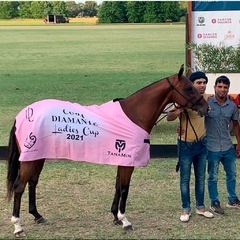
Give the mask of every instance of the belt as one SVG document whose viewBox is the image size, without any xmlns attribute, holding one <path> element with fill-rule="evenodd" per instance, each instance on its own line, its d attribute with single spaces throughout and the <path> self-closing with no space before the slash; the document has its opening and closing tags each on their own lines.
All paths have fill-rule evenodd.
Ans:
<svg viewBox="0 0 240 240">
<path fill-rule="evenodd" d="M 198 137 L 198 141 L 197 139 L 193 141 L 186 141 L 183 139 L 181 139 L 181 141 L 186 142 L 192 143 L 196 143 L 204 139 L 206 135 L 205 134 L 199 138 Z M 179 139 L 180 141 L 180 138 Z"/>
</svg>

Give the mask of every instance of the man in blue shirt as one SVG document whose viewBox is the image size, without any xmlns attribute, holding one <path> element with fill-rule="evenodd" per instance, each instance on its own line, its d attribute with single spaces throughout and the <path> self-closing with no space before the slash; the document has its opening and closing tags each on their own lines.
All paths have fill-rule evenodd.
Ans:
<svg viewBox="0 0 240 240">
<path fill-rule="evenodd" d="M 208 157 L 208 188 L 211 204 L 211 210 L 218 214 L 224 214 L 224 210 L 220 207 L 220 202 L 218 198 L 218 191 L 217 186 L 219 165 L 221 161 L 223 167 L 226 174 L 226 183 L 228 194 L 228 202 L 226 206 L 229 208 L 240 208 L 240 201 L 236 193 L 236 157 L 240 157 L 240 128 L 238 120 L 238 110 L 236 104 L 231 100 L 228 97 L 230 82 L 226 76 L 221 76 L 216 79 L 214 88 L 215 92 L 214 96 L 208 100 L 211 110 L 205 120 L 207 141 Z M 228 128 L 231 121 L 233 122 L 233 127 L 237 142 L 236 150 L 235 150 Z"/>
</svg>

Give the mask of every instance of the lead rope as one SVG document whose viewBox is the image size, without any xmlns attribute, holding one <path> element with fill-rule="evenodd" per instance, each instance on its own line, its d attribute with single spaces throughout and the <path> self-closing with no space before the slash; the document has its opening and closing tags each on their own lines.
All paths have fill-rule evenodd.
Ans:
<svg viewBox="0 0 240 240">
<path fill-rule="evenodd" d="M 192 124 L 188 113 L 186 109 L 184 109 L 184 112 L 186 116 L 187 121 L 186 122 L 186 127 L 185 138 L 185 142 L 186 142 L 187 136 L 188 122 L 189 122 L 196 138 L 197 143 L 199 140 L 199 139 L 195 130 Z M 186 144 L 187 148 L 191 150 L 192 149 L 188 147 L 187 144 Z"/>
<path fill-rule="evenodd" d="M 179 120 L 180 118 L 180 141 L 178 155 L 178 160 L 176 166 L 176 172 L 178 172 L 180 168 L 180 163 L 181 149 L 182 143 L 181 138 L 182 134 L 181 136 L 182 126 L 182 111 L 180 114 Z"/>
<path fill-rule="evenodd" d="M 195 130 L 192 124 L 188 113 L 186 109 L 184 109 L 184 113 L 186 116 L 186 126 L 185 130 L 186 128 L 185 135 L 185 143 L 187 148 L 191 150 L 191 148 L 189 148 L 186 142 L 187 136 L 188 122 L 189 122 L 193 130 L 197 143 L 199 140 L 199 139 Z M 182 137 L 181 131 L 182 133 L 182 113 L 180 113 L 180 118 L 179 116 L 180 122 L 180 142 L 179 146 L 178 161 L 176 165 L 176 172 L 178 172 L 180 168 L 181 152 L 182 143 L 182 139 L 181 135 Z"/>
</svg>

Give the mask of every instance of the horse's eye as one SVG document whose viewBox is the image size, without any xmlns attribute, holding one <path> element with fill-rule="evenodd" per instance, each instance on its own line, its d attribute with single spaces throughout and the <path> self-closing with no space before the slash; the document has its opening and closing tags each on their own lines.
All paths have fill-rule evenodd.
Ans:
<svg viewBox="0 0 240 240">
<path fill-rule="evenodd" d="M 186 92 L 189 94 L 194 94 L 193 87 L 189 86 L 186 88 Z"/>
</svg>

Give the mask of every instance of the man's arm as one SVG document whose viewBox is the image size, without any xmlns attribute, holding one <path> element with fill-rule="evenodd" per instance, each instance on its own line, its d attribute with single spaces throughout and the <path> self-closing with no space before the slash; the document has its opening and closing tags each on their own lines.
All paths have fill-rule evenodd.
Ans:
<svg viewBox="0 0 240 240">
<path fill-rule="evenodd" d="M 238 120 L 234 120 L 232 121 L 233 123 L 233 127 L 234 133 L 236 137 L 237 143 L 236 150 L 236 154 L 238 158 L 240 155 L 240 126 Z"/>
<path fill-rule="evenodd" d="M 182 108 L 177 108 L 179 109 L 172 110 L 167 113 L 167 118 L 166 116 L 167 121 L 174 121 L 178 116 L 179 118 L 179 115 L 185 110 Z"/>
</svg>

